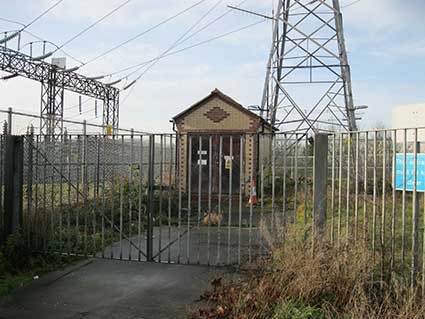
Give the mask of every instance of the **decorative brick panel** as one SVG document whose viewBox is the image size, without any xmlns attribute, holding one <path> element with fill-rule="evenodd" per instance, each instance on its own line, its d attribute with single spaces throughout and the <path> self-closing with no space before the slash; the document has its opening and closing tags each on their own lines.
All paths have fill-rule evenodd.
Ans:
<svg viewBox="0 0 425 319">
<path fill-rule="evenodd" d="M 208 112 L 204 113 L 204 117 L 205 116 L 209 119 L 215 123 L 219 123 L 231 115 L 220 107 L 216 106 L 209 110 Z"/>
<path fill-rule="evenodd" d="M 249 122 L 249 130 L 253 132 L 256 132 L 260 125 L 260 120 L 253 118 L 251 118 Z"/>
<path fill-rule="evenodd" d="M 251 117 L 237 109 L 225 101 L 224 101 L 217 97 L 211 99 L 199 108 L 190 113 L 177 121 L 177 129 L 181 132 L 219 132 L 223 134 L 227 132 L 231 132 L 235 133 L 239 132 L 256 131 L 251 124 Z M 206 114 L 214 109 L 217 110 L 212 113 L 218 113 L 218 108 L 228 114 L 225 118 L 218 122 L 216 122 L 208 118 Z M 216 121 L 218 121 L 217 117 Z"/>
</svg>

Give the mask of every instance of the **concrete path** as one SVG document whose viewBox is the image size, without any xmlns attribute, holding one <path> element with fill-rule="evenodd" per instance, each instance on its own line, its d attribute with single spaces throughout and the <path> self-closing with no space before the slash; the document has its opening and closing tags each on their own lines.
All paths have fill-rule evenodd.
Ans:
<svg viewBox="0 0 425 319">
<path fill-rule="evenodd" d="M 208 286 L 211 279 L 223 274 L 224 270 L 211 267 L 146 263 L 100 259 L 92 259 L 78 264 L 67 269 L 47 275 L 25 287 L 18 289 L 10 295 L 0 300 L 0 318 L 17 319 L 36 318 L 51 319 L 74 319 L 78 318 L 97 319 L 103 318 L 114 319 L 140 319 L 185 318 L 187 306 L 197 301 L 200 295 Z"/>
<path fill-rule="evenodd" d="M 265 241 L 260 239 L 259 229 L 250 229 L 245 227 L 240 229 L 233 227 L 230 230 L 223 226 L 219 232 L 218 227 L 212 227 L 209 229 L 205 226 L 198 228 L 193 226 L 188 233 L 186 225 L 179 230 L 177 227 L 155 227 L 153 231 L 153 254 L 156 261 L 175 263 L 179 262 L 186 264 L 217 265 L 221 266 L 226 265 L 233 265 L 237 264 L 240 258 L 241 263 L 248 261 L 250 253 L 252 258 L 260 254 L 260 244 L 262 244 L 264 249 Z M 132 236 L 131 241 L 124 239 L 109 246 L 97 254 L 98 258 L 104 256 L 108 258 L 130 260 L 139 260 L 139 250 L 141 253 L 140 260 L 147 260 L 143 255 L 147 252 L 145 234 L 141 234 L 140 238 L 137 236 Z"/>
</svg>

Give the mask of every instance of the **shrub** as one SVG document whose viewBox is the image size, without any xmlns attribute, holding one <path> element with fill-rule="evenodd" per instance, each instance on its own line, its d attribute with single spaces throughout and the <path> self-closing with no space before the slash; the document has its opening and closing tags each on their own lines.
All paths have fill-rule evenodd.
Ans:
<svg viewBox="0 0 425 319">
<path fill-rule="evenodd" d="M 8 236 L 5 247 L 4 248 L 5 268 L 11 272 L 18 272 L 22 269 L 28 267 L 28 257 L 31 253 L 27 247 L 26 242 L 20 231 Z"/>
<path fill-rule="evenodd" d="M 202 296 L 205 305 L 191 313 L 192 318 L 201 319 L 234 319 L 326 318 L 425 318 L 425 307 L 417 291 L 412 291 L 409 284 L 396 274 L 386 274 L 383 278 L 392 278 L 389 282 L 383 283 L 378 281 L 379 276 L 375 273 L 380 266 L 374 263 L 370 252 L 362 245 L 355 246 L 348 241 L 341 241 L 340 246 L 334 246 L 327 242 L 316 243 L 314 255 L 311 246 L 302 240 L 296 240 L 294 234 L 286 234 L 286 238 L 291 238 L 291 241 L 286 241 L 284 245 L 276 244 L 266 235 L 270 248 L 269 256 L 257 261 L 242 279 L 234 280 L 225 280 L 221 279 L 213 281 L 213 288 Z"/>
</svg>

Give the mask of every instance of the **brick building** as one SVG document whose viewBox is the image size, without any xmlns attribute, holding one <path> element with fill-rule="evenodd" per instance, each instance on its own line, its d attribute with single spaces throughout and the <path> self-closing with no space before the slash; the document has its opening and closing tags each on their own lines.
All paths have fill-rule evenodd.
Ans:
<svg viewBox="0 0 425 319">
<path fill-rule="evenodd" d="M 266 121 L 217 89 L 216 89 L 207 96 L 177 115 L 172 119 L 175 131 L 181 135 L 182 159 L 182 177 L 185 182 L 183 188 L 188 191 L 189 181 L 191 185 L 191 192 L 198 192 L 200 178 L 202 185 L 202 192 L 207 192 L 209 188 L 210 173 L 210 165 L 212 165 L 211 176 L 211 187 L 212 193 L 219 193 L 219 179 L 221 174 L 223 193 L 228 191 L 231 175 L 233 194 L 239 193 L 241 173 L 243 180 L 246 186 L 250 178 L 252 164 L 254 165 L 252 175 L 256 176 L 258 169 L 258 155 L 261 147 L 262 156 L 270 150 L 270 142 L 264 143 L 264 139 L 270 141 L 274 130 Z M 221 160 L 222 172 L 218 172 Z M 241 170 L 241 153 L 243 166 Z M 220 155 L 220 139 L 222 144 Z M 245 186 L 245 193 L 249 187 Z M 260 134 L 262 137 L 260 146 Z"/>
</svg>

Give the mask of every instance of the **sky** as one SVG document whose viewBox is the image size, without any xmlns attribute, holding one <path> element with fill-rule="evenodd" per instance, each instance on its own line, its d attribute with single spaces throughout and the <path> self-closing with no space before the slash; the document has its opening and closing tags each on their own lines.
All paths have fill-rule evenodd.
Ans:
<svg viewBox="0 0 425 319">
<path fill-rule="evenodd" d="M 232 11 L 215 23 L 184 42 L 176 46 L 178 50 L 255 23 L 259 23 L 241 31 L 162 59 L 144 74 L 144 70 L 133 69 L 103 80 L 109 82 L 122 77 L 127 77 L 117 86 L 121 88 L 136 78 L 141 77 L 131 89 L 121 92 L 120 126 L 150 132 L 170 132 L 172 128 L 169 120 L 175 115 L 210 93 L 216 87 L 246 106 L 260 104 L 271 41 L 272 27 L 270 23 L 252 15 Z M 372 128 L 377 125 L 391 126 L 391 109 L 397 105 L 425 103 L 425 0 L 398 1 L 394 0 L 341 0 L 349 62 L 351 66 L 355 105 L 369 105 L 359 126 L 363 128 Z M 82 75 L 92 76 L 110 74 L 122 69 L 151 59 L 167 51 L 176 41 L 201 28 L 228 10 L 227 5 L 238 5 L 242 0 L 205 0 L 187 12 L 105 56 L 90 63 L 78 70 Z M 65 52 L 80 61 L 86 62 L 118 44 L 150 28 L 156 24 L 199 2 L 199 0 L 130 0 L 126 5 L 90 30 L 63 47 Z M 125 1 L 123 0 L 65 0 L 28 28 L 31 33 L 60 45 Z M 0 109 L 11 107 L 16 110 L 38 114 L 40 110 L 40 84 L 23 78 L 15 78 L 7 81 L 0 81 Z M 0 18 L 14 20 L 26 24 L 58 0 L 0 0 Z M 101 112 L 95 117 L 94 100 L 83 98 L 82 114 L 79 113 L 78 95 L 67 93 L 65 97 L 64 118 L 101 123 Z M 245 0 L 241 7 L 269 15 L 276 4 L 274 0 Z M 19 26 L 10 22 L 0 21 L 0 32 L 16 30 Z M 34 55 L 41 54 L 42 44 L 33 44 Z M 29 34 L 22 37 L 22 45 L 35 40 Z M 67 57 L 67 67 L 78 66 L 78 62 Z M 63 56 L 63 52 L 56 52 L 55 57 Z M 22 50 L 28 54 L 29 44 Z M 197 27 L 189 30 L 198 21 Z M 47 50 L 54 48 L 48 44 Z"/>
</svg>

